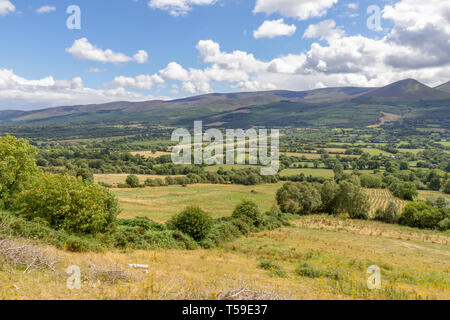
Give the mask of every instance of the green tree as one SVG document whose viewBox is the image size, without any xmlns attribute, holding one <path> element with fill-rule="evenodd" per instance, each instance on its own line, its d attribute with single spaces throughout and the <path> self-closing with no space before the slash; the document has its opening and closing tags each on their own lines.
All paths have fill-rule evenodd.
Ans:
<svg viewBox="0 0 450 320">
<path fill-rule="evenodd" d="M 312 213 L 315 211 L 320 209 L 321 203 L 322 205 L 320 195 L 316 189 L 310 185 L 306 183 L 293 183 L 289 182 L 284 185 L 277 192 L 276 198 L 282 212 L 303 215 L 307 215 Z"/>
<path fill-rule="evenodd" d="M 0 138 L 0 209 L 8 209 L 12 204 L 16 195 L 27 188 L 35 178 L 41 174 L 41 170 L 37 167 L 35 158 L 37 153 L 36 148 L 30 145 L 29 142 L 23 139 L 18 139 L 10 135 Z"/>
<path fill-rule="evenodd" d="M 112 228 L 119 210 L 117 201 L 113 195 L 105 188 L 93 183 L 72 176 L 64 175 L 56 175 L 45 173 L 39 179 L 35 179 L 30 187 L 18 194 L 16 201 L 11 208 L 24 217 L 30 220 L 37 218 L 44 219 L 51 226 L 56 229 L 63 229 L 70 232 L 90 234 L 105 232 Z"/>
<path fill-rule="evenodd" d="M 255 202 L 247 200 L 244 200 L 236 206 L 232 214 L 232 218 L 239 219 L 250 219 L 253 223 L 255 226 L 259 226 L 262 222 L 263 218 L 263 216 L 260 211 L 257 204 Z"/>
<path fill-rule="evenodd" d="M 339 184 L 339 189 L 337 197 L 338 197 L 340 206 L 340 211 L 347 211 L 351 219 L 368 219 L 370 207 L 370 205 L 368 197 L 361 188 L 347 181 L 343 181 L 343 182 Z"/>
<path fill-rule="evenodd" d="M 188 207 L 180 213 L 175 216 L 168 222 L 168 226 L 173 229 L 176 229 L 190 236 L 197 241 L 203 240 L 208 234 L 212 227 L 213 221 L 209 214 L 204 211 L 198 207 Z"/>
<path fill-rule="evenodd" d="M 450 179 L 448 179 L 444 185 L 443 192 L 447 194 L 450 194 Z"/>
<path fill-rule="evenodd" d="M 126 179 L 126 184 L 130 186 L 131 188 L 135 188 L 139 187 L 140 184 L 139 179 L 136 175 L 128 175 Z"/>
</svg>

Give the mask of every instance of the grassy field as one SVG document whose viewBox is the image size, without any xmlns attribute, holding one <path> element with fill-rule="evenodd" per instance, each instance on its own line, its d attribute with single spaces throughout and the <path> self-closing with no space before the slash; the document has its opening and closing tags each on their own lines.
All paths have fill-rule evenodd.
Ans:
<svg viewBox="0 0 450 320">
<path fill-rule="evenodd" d="M 94 174 L 94 181 L 97 183 L 101 182 L 116 186 L 119 184 L 124 184 L 126 180 L 126 179 L 129 174 Z M 149 178 L 154 179 L 158 178 L 164 180 L 166 176 L 156 175 L 136 175 L 139 179 L 139 180 L 142 185 L 145 181 L 145 180 Z M 174 177 L 178 177 L 176 176 L 171 176 Z"/>
<path fill-rule="evenodd" d="M 289 168 L 291 169 L 286 169 L 280 172 L 280 176 L 296 176 L 301 174 L 302 173 L 306 176 L 313 175 L 311 176 L 317 177 L 321 177 L 330 178 L 334 177 L 334 175 L 333 170 L 318 168 L 319 169 L 311 168 Z"/>
<path fill-rule="evenodd" d="M 133 156 L 138 155 L 142 156 L 146 158 L 155 158 L 166 155 L 171 155 L 171 153 L 169 152 L 164 152 L 156 151 L 158 152 L 146 151 L 137 151 L 135 152 L 130 152 Z"/>
<path fill-rule="evenodd" d="M 121 217 L 127 217 L 146 216 L 156 221 L 163 222 L 168 220 L 174 215 L 183 210 L 186 206 L 197 205 L 208 212 L 214 217 L 230 216 L 235 205 L 244 200 L 252 200 L 258 203 L 262 210 L 268 210 L 275 202 L 275 194 L 282 184 L 267 184 L 255 186 L 227 185 L 198 184 L 185 187 L 179 186 L 158 187 L 135 189 L 112 189 L 112 192 L 118 197 L 122 210 Z"/>
<path fill-rule="evenodd" d="M 236 299 L 441 299 L 450 300 L 450 268 L 449 234 L 407 228 L 394 225 L 321 216 L 307 216 L 293 221 L 291 226 L 247 236 L 210 250 L 111 251 L 104 253 L 70 253 L 47 247 L 47 254 L 57 257 L 61 262 L 54 270 L 34 270 L 24 273 L 22 268 L 15 268 L 5 263 L 0 264 L 0 298 L 7 299 L 142 299 L 148 300 L 167 299 L 222 299 L 237 294 Z M 67 279 L 66 268 L 72 264 L 80 267 L 83 280 L 81 290 L 69 290 L 66 286 Z M 367 267 L 377 265 L 381 270 L 381 290 L 369 290 L 366 285 Z M 148 273 L 127 267 L 134 263 L 149 265 Z M 298 272 L 301 265 L 312 272 Z"/>
</svg>

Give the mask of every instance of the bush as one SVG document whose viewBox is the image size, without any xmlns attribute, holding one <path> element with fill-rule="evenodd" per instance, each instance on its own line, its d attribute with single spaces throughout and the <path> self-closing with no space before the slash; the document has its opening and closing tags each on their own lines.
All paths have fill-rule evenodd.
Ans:
<svg viewBox="0 0 450 320">
<path fill-rule="evenodd" d="M 361 186 L 364 188 L 381 188 L 382 186 L 382 180 L 379 176 L 367 174 L 364 174 L 360 176 L 360 178 Z"/>
<path fill-rule="evenodd" d="M 117 215 L 119 211 L 117 200 L 110 194 L 108 190 L 100 186 L 81 179 L 65 175 L 58 175 L 44 174 L 39 178 L 34 181 L 29 189 L 23 191 L 15 198 L 15 202 L 13 208 L 28 220 L 32 220 L 37 217 L 43 219 L 53 228 L 58 230 L 61 229 L 76 233 L 84 233 L 84 234 L 105 232 L 112 229 Z"/>
<path fill-rule="evenodd" d="M 412 182 L 393 182 L 395 183 L 391 184 L 389 188 L 392 193 L 397 197 L 404 200 L 413 201 L 418 195 L 417 189 L 415 184 Z"/>
<path fill-rule="evenodd" d="M 439 223 L 446 218 L 445 213 L 443 210 L 436 209 L 429 205 L 423 202 L 410 202 L 405 208 L 399 220 L 399 224 L 403 225 L 425 229 L 430 229 L 437 228 Z"/>
<path fill-rule="evenodd" d="M 296 269 L 296 273 L 301 276 L 303 277 L 314 278 L 318 278 L 322 276 L 322 271 L 310 265 L 305 263 L 306 264 L 303 264 Z"/>
<path fill-rule="evenodd" d="M 213 221 L 211 217 L 205 212 L 198 207 L 188 207 L 183 211 L 175 216 L 168 222 L 168 226 L 172 229 L 178 230 L 192 237 L 194 240 L 199 241 L 205 238 L 208 234 L 211 229 Z"/>
<path fill-rule="evenodd" d="M 128 186 L 132 188 L 136 188 L 140 186 L 139 178 L 135 175 L 128 175 L 126 179 L 126 183 Z"/>
<path fill-rule="evenodd" d="M 319 209 L 321 205 L 320 195 L 314 187 L 309 184 L 305 183 L 296 183 L 288 182 L 281 187 L 277 192 L 276 198 L 282 212 L 295 214 L 302 215 L 307 215 Z"/>
<path fill-rule="evenodd" d="M 376 211 L 374 219 L 375 220 L 387 223 L 393 224 L 397 223 L 400 217 L 400 213 L 397 206 L 394 202 L 390 202 L 388 206 L 385 210 L 381 209 L 381 208 Z"/>
<path fill-rule="evenodd" d="M 445 218 L 445 219 L 439 222 L 438 227 L 439 230 L 444 231 L 450 230 L 450 218 Z"/>
<path fill-rule="evenodd" d="M 16 138 L 7 134 L 6 137 L 0 138 L 0 209 L 9 209 L 16 195 L 26 189 L 28 189 L 35 177 L 41 174 L 41 170 L 37 167 L 35 157 L 37 153 L 36 148 L 32 146 L 25 140 Z"/>
<path fill-rule="evenodd" d="M 232 214 L 232 218 L 235 219 L 250 219 L 253 223 L 256 226 L 258 226 L 262 223 L 263 217 L 257 205 L 257 204 L 252 201 L 246 201 L 242 201 L 242 202 L 236 206 Z"/>
<path fill-rule="evenodd" d="M 450 179 L 448 179 L 444 185 L 443 190 L 444 193 L 449 194 L 450 194 Z"/>
</svg>

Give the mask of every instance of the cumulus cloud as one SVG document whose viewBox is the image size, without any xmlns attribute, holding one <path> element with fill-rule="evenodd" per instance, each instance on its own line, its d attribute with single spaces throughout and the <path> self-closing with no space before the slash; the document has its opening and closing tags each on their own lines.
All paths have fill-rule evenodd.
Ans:
<svg viewBox="0 0 450 320">
<path fill-rule="evenodd" d="M 116 101 L 139 101 L 155 99 L 155 97 L 138 93 L 128 91 L 121 87 L 108 90 L 100 90 L 84 87 L 82 79 L 77 76 L 71 80 L 56 80 L 51 76 L 36 80 L 30 80 L 16 75 L 13 70 L 5 69 L 0 69 L 0 108 L 5 109 L 15 108 L 18 109 L 24 108 L 28 109 L 67 105 L 98 103 L 102 103 Z"/>
<path fill-rule="evenodd" d="M 141 90 L 151 90 L 155 84 L 162 84 L 165 82 L 163 78 L 156 74 L 154 75 L 139 75 L 135 77 L 129 77 L 121 76 L 117 77 L 113 80 L 112 85 L 119 87 L 136 89 Z"/>
<path fill-rule="evenodd" d="M 43 6 L 41 7 L 36 10 L 37 13 L 42 14 L 51 12 L 56 11 L 56 7 L 52 6 Z"/>
<path fill-rule="evenodd" d="M 72 46 L 65 50 L 75 58 L 83 60 L 88 60 L 106 63 L 123 63 L 127 62 L 134 61 L 138 63 L 145 63 L 148 59 L 148 55 L 146 51 L 142 50 L 138 51 L 132 58 L 122 53 L 115 52 L 110 49 L 105 50 L 98 48 L 90 43 L 87 38 L 80 38 L 82 39 L 75 40 Z"/>
<path fill-rule="evenodd" d="M 296 18 L 300 20 L 306 20 L 313 17 L 320 17 L 324 16 L 331 7 L 339 1 L 337 0 L 257 0 L 254 9 L 254 13 L 264 13 L 269 14 L 278 13 L 286 17 Z"/>
<path fill-rule="evenodd" d="M 325 20 L 317 24 L 310 25 L 306 30 L 302 38 L 318 38 L 327 40 L 332 41 L 333 39 L 337 39 L 343 36 L 345 33 L 341 28 L 337 27 L 335 21 L 330 19 L 331 20 Z"/>
<path fill-rule="evenodd" d="M 192 6 L 202 6 L 215 4 L 216 0 L 150 0 L 148 4 L 150 8 L 154 9 L 158 9 L 168 11 L 170 15 L 175 16 L 185 15 L 192 10 Z"/>
<path fill-rule="evenodd" d="M 0 16 L 3 16 L 13 12 L 15 12 L 16 8 L 15 7 L 9 0 L 0 0 Z"/>
<path fill-rule="evenodd" d="M 296 25 L 289 25 L 284 23 L 284 19 L 279 19 L 277 20 L 268 20 L 263 23 L 257 30 L 255 30 L 253 34 L 255 39 L 266 38 L 274 38 L 280 36 L 292 36 L 296 31 Z"/>
</svg>

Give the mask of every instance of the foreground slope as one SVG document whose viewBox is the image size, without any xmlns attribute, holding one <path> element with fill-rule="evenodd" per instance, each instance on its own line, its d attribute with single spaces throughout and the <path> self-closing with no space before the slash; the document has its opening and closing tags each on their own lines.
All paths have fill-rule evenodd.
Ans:
<svg viewBox="0 0 450 320">
<path fill-rule="evenodd" d="M 450 278 L 448 273 L 450 265 L 449 234 L 430 231 L 424 231 L 374 222 L 350 220 L 325 216 L 299 217 L 288 227 L 247 236 L 216 249 L 187 251 L 170 250 L 93 253 L 69 253 L 49 248 L 47 254 L 56 256 L 62 261 L 54 270 L 30 270 L 25 273 L 22 268 L 3 263 L 0 268 L 0 295 L 6 299 L 324 299 L 450 299 Z M 82 269 L 82 290 L 70 290 L 65 286 L 68 276 L 65 271 L 69 265 L 77 265 Z M 377 265 L 381 268 L 382 290 L 368 290 L 367 285 L 367 267 Z M 148 274 L 142 270 L 132 269 L 127 266 L 134 263 L 149 265 Z"/>
</svg>

